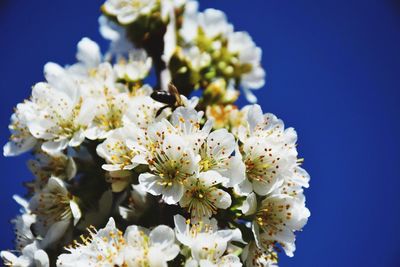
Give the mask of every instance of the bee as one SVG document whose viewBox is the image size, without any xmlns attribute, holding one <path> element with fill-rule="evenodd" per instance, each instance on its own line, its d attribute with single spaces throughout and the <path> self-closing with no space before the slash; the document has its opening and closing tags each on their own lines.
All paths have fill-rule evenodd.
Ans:
<svg viewBox="0 0 400 267">
<path fill-rule="evenodd" d="M 168 91 L 160 90 L 156 90 L 151 94 L 151 98 L 161 103 L 165 104 L 165 106 L 164 106 L 157 111 L 156 116 L 160 115 L 163 110 L 169 107 L 173 110 L 180 106 L 183 106 L 183 102 L 178 90 L 172 83 L 169 83 L 168 87 Z"/>
</svg>

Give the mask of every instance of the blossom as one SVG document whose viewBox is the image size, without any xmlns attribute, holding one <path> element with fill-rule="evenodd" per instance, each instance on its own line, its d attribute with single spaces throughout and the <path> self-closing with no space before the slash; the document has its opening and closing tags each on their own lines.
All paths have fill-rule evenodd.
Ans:
<svg viewBox="0 0 400 267">
<path fill-rule="evenodd" d="M 276 262 L 277 264 L 277 256 L 272 247 L 267 249 L 263 248 L 259 248 L 255 243 L 256 242 L 250 242 L 244 249 L 242 256 L 243 261 L 246 263 L 246 266 L 251 267 L 277 267 Z"/>
<path fill-rule="evenodd" d="M 14 195 L 13 198 L 21 207 L 20 209 L 21 215 L 19 215 L 11 221 L 14 226 L 14 230 L 16 237 L 15 242 L 15 246 L 17 250 L 21 251 L 25 247 L 35 241 L 35 236 L 32 232 L 31 227 L 36 221 L 36 215 L 32 214 L 29 208 L 29 203 L 24 199 L 17 195 Z"/>
<path fill-rule="evenodd" d="M 70 253 L 66 254 L 62 254 L 58 257 L 57 266 L 85 266 L 114 266 L 114 265 L 131 267 L 142 266 L 165 266 L 167 261 L 174 259 L 179 252 L 179 248 L 175 243 L 175 236 L 173 230 L 166 226 L 162 225 L 158 226 L 151 231 L 134 225 L 127 228 L 124 234 L 116 228 L 114 219 L 110 218 L 105 228 L 99 230 L 98 232 L 94 229 L 89 230 L 90 237 L 82 237 L 82 244 L 76 243 L 78 245 L 67 248 Z"/>
<path fill-rule="evenodd" d="M 35 159 L 29 160 L 28 165 L 29 170 L 35 175 L 36 179 L 33 181 L 26 184 L 33 192 L 40 190 L 47 184 L 48 180 L 51 176 L 55 176 L 61 179 L 65 180 L 69 180 L 73 178 L 77 173 L 77 169 L 76 164 L 73 158 L 64 154 L 60 153 L 52 155 L 38 149 L 35 154 Z"/>
<path fill-rule="evenodd" d="M 104 3 L 103 8 L 106 13 L 110 15 L 116 16 L 118 20 L 121 24 L 128 24 L 134 22 L 139 16 L 144 15 L 148 15 L 155 7 L 157 3 L 157 0 L 108 0 Z"/>
<path fill-rule="evenodd" d="M 198 11 L 198 3 L 194 1 L 191 1 L 185 4 L 185 10 L 183 18 L 183 25 L 180 31 L 180 35 L 183 37 L 186 42 L 193 42 L 197 36 L 200 28 L 201 33 L 206 35 L 209 39 L 214 39 L 220 35 L 224 35 L 225 36 L 232 32 L 233 32 L 233 26 L 227 22 L 226 15 L 222 11 L 211 8 L 207 9 L 200 13 Z"/>
<path fill-rule="evenodd" d="M 133 123 L 142 128 L 146 128 L 151 123 L 155 121 L 157 116 L 157 112 L 162 106 L 162 104 L 154 100 L 149 96 L 152 90 L 149 86 L 145 85 L 139 88 L 135 88 L 133 92 L 111 92 L 106 86 L 102 93 L 93 98 L 94 103 L 93 118 L 85 131 L 85 136 L 89 139 L 93 140 L 106 138 L 114 130 L 122 127 L 125 125 Z"/>
<path fill-rule="evenodd" d="M 232 25 L 227 22 L 226 16 L 222 11 L 214 9 L 207 9 L 203 12 L 198 12 L 198 3 L 190 0 L 185 6 L 182 21 L 182 26 L 178 32 L 183 41 L 177 43 L 178 47 L 182 47 L 185 52 L 180 54 L 180 58 L 185 60 L 192 71 L 205 71 L 206 67 L 210 67 L 207 74 L 203 79 L 209 79 L 209 82 L 213 82 L 213 78 L 223 77 L 228 83 L 232 80 L 237 80 L 242 88 L 248 101 L 253 103 L 258 100 L 249 89 L 258 89 L 264 86 L 265 80 L 265 72 L 261 65 L 261 49 L 255 45 L 249 34 L 245 32 L 234 32 Z"/>
<path fill-rule="evenodd" d="M 199 11 L 198 0 L 105 0 L 99 20 L 101 35 L 111 43 L 104 55 L 96 42 L 86 37 L 77 42 L 76 62 L 63 67 L 51 62 L 44 66 L 45 81 L 34 85 L 30 98 L 16 106 L 9 127 L 12 135 L 3 149 L 4 156 L 14 156 L 31 150 L 33 158 L 27 163 L 35 179 L 27 183 L 27 200 L 14 196 L 21 207 L 21 214 L 12 220 L 16 236 L 15 251 L 4 251 L 0 253 L 5 265 L 18 266 L 95 266 L 156 267 L 174 265 L 189 267 L 222 267 L 257 266 L 276 267 L 281 247 L 289 257 L 294 255 L 296 232 L 302 230 L 309 217 L 304 191 L 309 185 L 310 178 L 297 151 L 297 132 L 292 128 L 286 128 L 282 120 L 270 113 L 264 114 L 259 105 L 250 105 L 240 108 L 236 105 L 241 89 L 249 102 L 256 102 L 256 98 L 250 90 L 262 88 L 266 75 L 261 65 L 262 53 L 248 33 L 235 31 L 224 12 L 213 8 Z M 175 224 L 174 230 L 166 225 Z"/>
<path fill-rule="evenodd" d="M 295 237 L 294 232 L 301 230 L 306 223 L 310 213 L 308 209 L 304 205 L 304 200 L 286 195 L 276 194 L 271 194 L 262 200 L 259 206 L 255 209 L 252 207 L 248 208 L 255 211 L 254 215 L 253 230 L 258 247 L 265 247 L 264 243 L 269 244 L 272 242 L 279 242 L 288 256 L 292 256 L 295 249 Z M 254 201 L 249 205 L 257 205 Z M 249 197 L 253 194 L 252 192 Z"/>
<path fill-rule="evenodd" d="M 170 125 L 168 122 L 164 121 L 169 129 L 171 131 L 183 137 L 188 143 L 193 145 L 193 150 L 198 152 L 198 150 L 207 137 L 212 127 L 212 120 L 207 120 L 201 128 L 201 121 L 203 116 L 203 112 L 197 112 L 194 108 L 186 107 L 178 107 L 172 114 L 170 120 Z"/>
<path fill-rule="evenodd" d="M 139 181 L 151 195 L 161 195 L 167 204 L 175 204 L 181 199 L 184 193 L 184 182 L 189 178 L 198 172 L 198 166 L 199 158 L 194 154 L 191 146 L 180 136 L 173 134 L 167 134 L 160 145 L 161 146 L 152 153 L 152 157 L 148 160 L 150 172 L 140 174 Z"/>
<path fill-rule="evenodd" d="M 232 134 L 237 138 L 239 127 L 246 123 L 245 121 L 246 117 L 246 110 L 242 108 L 239 110 L 237 106 L 231 105 L 213 105 L 207 107 L 206 111 L 207 117 L 213 119 L 215 123 L 214 124 L 214 128 L 218 129 L 225 128 L 229 129 Z"/>
<path fill-rule="evenodd" d="M 233 25 L 227 22 L 227 19 L 225 13 L 219 10 L 211 8 L 209 8 L 198 14 L 198 22 L 203 32 L 207 37 L 211 39 L 215 38 L 220 35 L 224 35 L 225 36 L 233 32 Z"/>
<path fill-rule="evenodd" d="M 11 117 L 11 122 L 8 129 L 12 132 L 9 142 L 4 146 L 3 151 L 3 156 L 16 156 L 25 152 L 33 148 L 36 144 L 37 140 L 31 133 L 28 128 L 27 123 L 30 119 L 34 111 L 32 103 L 28 101 L 18 104 L 13 115 Z"/>
<path fill-rule="evenodd" d="M 124 124 L 128 123 L 132 123 L 143 129 L 146 129 L 153 123 L 160 120 L 165 117 L 165 113 L 158 114 L 158 112 L 163 106 L 163 104 L 152 99 L 149 95 L 153 90 L 149 86 L 144 86 L 137 90 L 134 96 L 130 98 L 127 109 L 125 110 L 124 115 L 122 119 Z"/>
<path fill-rule="evenodd" d="M 145 137 L 145 133 L 139 128 L 133 124 L 129 124 L 124 127 L 118 129 L 112 132 L 105 141 L 98 146 L 96 150 L 98 155 L 106 160 L 107 164 L 103 164 L 102 168 L 108 171 L 130 170 L 134 168 L 141 163 L 148 163 L 140 161 L 141 160 L 135 161 L 140 157 L 134 158 L 138 154 L 133 148 L 131 144 L 135 142 L 139 142 L 144 141 Z"/>
<path fill-rule="evenodd" d="M 71 77 L 59 66 L 53 63 L 48 63 L 45 67 L 45 73 L 48 83 L 41 82 L 35 85 L 32 92 L 32 103 L 34 103 L 34 116 L 27 122 L 27 126 L 32 135 L 38 139 L 43 139 L 42 149 L 46 152 L 51 154 L 57 153 L 69 146 L 75 147 L 81 144 L 85 138 L 84 131 L 87 126 L 92 119 L 93 113 L 89 111 L 91 104 L 89 100 L 82 97 L 76 85 Z"/>
<path fill-rule="evenodd" d="M 270 113 L 263 116 L 259 106 L 255 105 L 248 111 L 248 128 L 242 127 L 240 130 L 239 137 L 243 144 L 240 150 L 243 162 L 246 166 L 246 180 L 237 187 L 239 192 L 244 193 L 253 191 L 260 195 L 265 195 L 270 193 L 281 185 L 287 179 L 294 176 L 294 169 L 298 166 L 297 159 L 297 152 L 295 146 L 297 138 L 295 131 L 291 128 L 284 130 L 283 123 Z M 246 130 L 249 133 L 245 134 Z"/>
<path fill-rule="evenodd" d="M 188 266 L 198 266 L 197 263 L 201 266 L 210 266 L 221 264 L 225 263 L 225 266 L 231 266 L 228 264 L 233 263 L 235 267 L 240 261 L 238 257 L 232 254 L 224 255 L 228 246 L 228 242 L 235 239 L 235 232 L 232 230 L 218 230 L 215 220 L 207 224 L 196 224 L 192 225 L 181 216 L 179 215 L 174 216 L 176 238 L 177 238 L 179 242 L 191 249 L 191 259 L 188 263 Z"/>
<path fill-rule="evenodd" d="M 231 198 L 229 194 L 223 190 L 216 187 L 220 184 L 223 183 L 225 179 L 217 172 L 213 171 L 209 171 L 205 172 L 201 172 L 198 177 L 192 177 L 185 182 L 185 192 L 179 203 L 181 207 L 187 208 L 190 213 L 193 220 L 198 222 L 204 218 L 209 218 L 218 211 L 216 209 L 225 209 L 231 206 Z"/>
<path fill-rule="evenodd" d="M 179 246 L 175 242 L 175 235 L 172 229 L 164 225 L 159 225 L 150 231 L 140 227 L 134 226 L 130 226 L 126 229 L 125 236 L 127 242 L 126 255 L 126 262 L 127 266 L 167 266 L 167 262 L 173 260 L 179 253 Z"/>
<path fill-rule="evenodd" d="M 285 176 L 290 176 L 292 170 L 289 163 L 296 164 L 296 157 L 291 158 L 290 155 L 286 155 L 279 144 L 277 146 L 273 140 L 269 140 L 258 138 L 250 138 L 244 144 L 242 148 L 243 161 L 246 167 L 246 179 L 243 183 L 239 185 L 239 192 L 248 192 L 253 191 L 260 195 L 265 195 L 271 192 L 283 183 Z"/>
<path fill-rule="evenodd" d="M 119 56 L 128 54 L 128 53 L 133 47 L 132 43 L 129 42 L 126 37 L 126 29 L 122 27 L 105 16 L 103 15 L 98 18 L 99 26 L 99 31 L 103 38 L 110 41 L 109 48 L 105 56 L 106 59 L 110 59 L 115 56 L 118 58 Z"/>
<path fill-rule="evenodd" d="M 128 60 L 123 59 L 121 56 L 116 65 L 114 65 L 114 70 L 118 78 L 126 80 L 132 82 L 140 81 L 147 77 L 152 65 L 152 61 L 150 57 L 149 58 L 144 50 L 130 50 Z"/>
<path fill-rule="evenodd" d="M 70 246 L 65 249 L 70 253 L 65 253 L 60 255 L 57 260 L 57 266 L 110 266 L 116 265 L 121 266 L 124 262 L 124 255 L 123 251 L 126 246 L 126 241 L 123 237 L 123 233 L 116 228 L 114 219 L 110 218 L 106 226 L 98 231 L 95 229 L 89 229 L 89 237 L 82 237 L 82 243 L 75 242 L 75 246 Z"/>
<path fill-rule="evenodd" d="M 128 109 L 129 93 L 122 93 L 114 94 L 105 89 L 103 95 L 99 96 L 96 100 L 94 107 L 93 114 L 93 119 L 90 123 L 85 131 L 85 136 L 89 139 L 93 140 L 106 138 L 113 130 L 123 127 L 123 120 L 124 112 Z"/>
<path fill-rule="evenodd" d="M 149 196 L 144 187 L 140 184 L 136 185 L 132 185 L 131 187 L 130 195 L 128 199 L 128 202 L 127 207 L 123 206 L 119 206 L 119 212 L 123 218 L 129 221 L 134 221 L 138 220 L 149 207 L 150 205 Z"/>
<path fill-rule="evenodd" d="M 206 141 L 201 145 L 200 151 L 201 159 L 200 163 L 201 171 L 213 170 L 217 172 L 225 178 L 224 185 L 228 187 L 232 187 L 242 182 L 245 178 L 245 167 L 240 157 L 236 155 L 232 155 L 236 148 L 236 144 L 234 136 L 225 129 L 220 129 L 210 133 L 207 137 Z"/>
<path fill-rule="evenodd" d="M 192 46 L 192 47 L 179 50 L 177 51 L 181 53 L 181 56 L 185 58 L 191 60 L 188 60 L 188 64 L 191 70 L 198 71 L 210 65 L 212 59 L 209 53 L 202 51 L 197 47 L 196 46 Z"/>
<path fill-rule="evenodd" d="M 245 71 L 243 73 L 241 77 L 241 84 L 244 91 L 246 97 L 249 102 L 254 103 L 258 100 L 249 89 L 258 89 L 264 86 L 265 82 L 265 72 L 261 65 L 261 60 L 262 52 L 260 48 L 255 45 L 252 39 L 248 33 L 244 32 L 234 32 L 228 35 L 228 50 L 233 53 L 237 54 L 238 64 L 240 64 Z"/>
<path fill-rule="evenodd" d="M 48 181 L 47 185 L 42 190 L 37 192 L 32 198 L 29 203 L 29 208 L 37 217 L 37 221 L 34 225 L 34 227 L 39 234 L 45 237 L 45 242 L 41 245 L 45 247 L 58 240 L 62 236 L 64 232 L 71 224 L 76 226 L 82 215 L 79 207 L 74 196 L 68 191 L 66 183 L 56 177 L 51 177 Z"/>
<path fill-rule="evenodd" d="M 80 40 L 77 45 L 77 50 L 76 59 L 77 59 L 79 63 L 75 64 L 75 66 L 78 64 L 82 64 L 84 68 L 89 70 L 95 68 L 100 65 L 100 64 L 102 60 L 102 55 L 100 49 L 100 48 L 97 43 L 86 37 Z"/>
<path fill-rule="evenodd" d="M 35 242 L 23 248 L 21 252 L 21 255 L 17 256 L 12 253 L 8 251 L 1 251 L 0 255 L 4 262 L 5 266 L 26 267 L 49 267 L 49 260 L 48 256 L 44 250 L 40 249 L 38 242 Z"/>
</svg>

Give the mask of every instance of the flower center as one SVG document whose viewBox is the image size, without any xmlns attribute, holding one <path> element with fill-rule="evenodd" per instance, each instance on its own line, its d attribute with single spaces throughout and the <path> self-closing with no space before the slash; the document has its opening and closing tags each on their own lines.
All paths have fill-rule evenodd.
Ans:
<svg viewBox="0 0 400 267">
<path fill-rule="evenodd" d="M 184 166 L 190 163 L 184 159 L 184 157 L 178 160 L 173 159 L 169 158 L 166 154 L 161 153 L 161 154 L 157 153 L 154 159 L 150 160 L 149 165 L 154 174 L 158 175 L 161 179 L 160 184 L 166 186 L 171 186 L 175 183 L 183 183 L 188 177 L 192 176 L 192 173 L 188 173 L 184 171 Z"/>
<path fill-rule="evenodd" d="M 268 173 L 269 168 L 272 166 L 264 161 L 265 156 L 263 155 L 252 159 L 248 157 L 245 161 L 247 178 L 252 181 L 264 181 Z"/>
</svg>

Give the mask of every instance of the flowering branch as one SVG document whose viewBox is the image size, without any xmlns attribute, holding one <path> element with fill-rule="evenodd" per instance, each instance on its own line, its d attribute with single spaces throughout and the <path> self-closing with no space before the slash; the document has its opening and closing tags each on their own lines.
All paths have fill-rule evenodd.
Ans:
<svg viewBox="0 0 400 267">
<path fill-rule="evenodd" d="M 2 251 L 1 256 L 6 265 L 19 266 L 266 266 L 276 266 L 281 252 L 292 257 L 295 249 L 295 234 L 303 228 L 311 214 L 306 207 L 303 189 L 308 187 L 309 175 L 301 166 L 303 159 L 299 159 L 296 147 L 297 135 L 293 128 L 286 128 L 281 120 L 269 113 L 264 114 L 260 106 L 253 104 L 240 108 L 234 104 L 242 91 L 252 104 L 257 101 L 251 90 L 264 86 L 264 71 L 261 65 L 261 51 L 246 32 L 235 32 L 223 12 L 215 9 L 198 10 L 198 2 L 190 0 L 107 0 L 102 7 L 103 15 L 99 18 L 101 34 L 111 42 L 108 50 L 103 56 L 98 45 L 86 37 L 77 44 L 76 64 L 63 67 L 55 63 L 47 63 L 44 68 L 45 82 L 34 84 L 31 97 L 16 107 L 9 127 L 12 134 L 4 149 L 4 156 L 15 156 L 31 150 L 33 157 L 27 164 L 36 178 L 26 184 L 28 191 L 25 199 L 15 196 L 16 201 L 21 205 L 21 214 L 13 220 L 16 234 L 16 252 Z M 153 69 L 157 82 L 152 87 L 150 76 Z"/>
</svg>

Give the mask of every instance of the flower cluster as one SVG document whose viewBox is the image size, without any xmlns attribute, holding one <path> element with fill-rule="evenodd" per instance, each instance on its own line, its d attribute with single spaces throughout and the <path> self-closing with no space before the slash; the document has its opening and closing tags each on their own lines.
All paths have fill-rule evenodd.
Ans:
<svg viewBox="0 0 400 267">
<path fill-rule="evenodd" d="M 146 1 L 118 0 L 108 0 L 103 6 L 103 10 L 108 19 L 120 25 L 128 37 L 136 46 L 144 48 L 151 55 L 161 55 L 161 60 L 155 61 L 156 69 L 160 72 L 164 88 L 170 80 L 185 94 L 194 90 L 200 89 L 205 90 L 203 101 L 204 105 L 233 103 L 238 95 L 235 89 L 241 87 L 250 102 L 256 102 L 256 98 L 249 89 L 260 89 L 264 84 L 265 73 L 261 65 L 261 49 L 257 47 L 248 33 L 235 31 L 233 25 L 228 22 L 226 16 L 222 11 L 214 9 L 207 9 L 202 12 L 198 11 L 198 2 L 191 0 L 150 0 Z"/>
<path fill-rule="evenodd" d="M 44 68 L 45 81 L 33 86 L 31 97 L 17 105 L 9 127 L 12 134 L 4 149 L 4 156 L 14 156 L 30 151 L 33 156 L 28 165 L 35 178 L 26 184 L 28 192 L 25 198 L 14 196 L 21 207 L 21 214 L 13 220 L 16 235 L 15 250 L 0 252 L 4 263 L 13 266 L 276 266 L 281 251 L 292 257 L 295 249 L 295 234 L 303 228 L 310 214 L 306 206 L 302 188 L 308 188 L 309 176 L 301 166 L 303 160 L 297 156 L 297 135 L 293 128 L 286 128 L 281 120 L 269 113 L 264 114 L 260 106 L 254 103 L 239 109 L 234 103 L 242 88 L 250 102 L 257 100 L 249 90 L 263 87 L 264 72 L 260 65 L 261 53 L 247 33 L 234 31 L 222 11 L 211 9 L 199 12 L 197 2 L 189 0 L 107 0 L 102 7 L 104 15 L 99 18 L 101 34 L 111 42 L 108 51 L 103 55 L 98 44 L 85 37 L 77 45 L 76 63 L 64 67 L 54 63 L 47 63 Z M 201 90 L 200 97 L 190 96 L 194 90 Z"/>
</svg>

